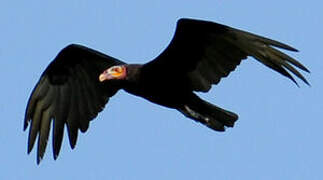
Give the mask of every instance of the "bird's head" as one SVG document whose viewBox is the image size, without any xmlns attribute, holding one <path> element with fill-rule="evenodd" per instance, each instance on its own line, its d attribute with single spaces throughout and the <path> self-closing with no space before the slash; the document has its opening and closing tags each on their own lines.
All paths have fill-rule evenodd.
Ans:
<svg viewBox="0 0 323 180">
<path fill-rule="evenodd" d="M 107 69 L 101 73 L 99 77 L 99 81 L 102 82 L 108 80 L 114 80 L 112 79 L 119 80 L 124 79 L 126 77 L 127 71 L 125 65 L 119 65 L 117 66 L 113 66 Z"/>
</svg>

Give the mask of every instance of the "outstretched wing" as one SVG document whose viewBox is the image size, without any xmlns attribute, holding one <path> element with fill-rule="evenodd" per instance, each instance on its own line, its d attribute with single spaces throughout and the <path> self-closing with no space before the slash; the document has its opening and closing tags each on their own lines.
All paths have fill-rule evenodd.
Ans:
<svg viewBox="0 0 323 180">
<path fill-rule="evenodd" d="M 82 133 L 88 129 L 89 121 L 96 117 L 98 113 L 102 110 L 109 99 L 112 96 L 119 90 L 111 84 L 99 82 L 99 74 L 109 67 L 115 65 L 124 64 L 123 62 L 83 46 L 73 44 L 68 46 L 62 50 L 46 69 L 41 76 L 30 97 L 27 105 L 24 123 L 24 131 L 30 125 L 28 143 L 28 153 L 30 153 L 34 145 L 37 136 L 38 134 L 37 164 L 42 159 L 46 148 L 49 134 L 51 121 L 53 120 L 53 148 L 54 158 L 56 159 L 59 153 L 62 141 L 65 123 L 67 127 L 71 147 L 74 148 L 76 143 L 79 129 Z"/>
<path fill-rule="evenodd" d="M 294 68 L 296 67 L 307 72 L 310 72 L 301 63 L 278 50 L 274 47 L 292 51 L 297 51 L 297 50 L 285 44 L 247 32 L 236 29 L 223 25 L 211 22 L 188 19 L 179 19 L 175 34 L 169 46 L 156 58 L 152 61 L 146 64 L 144 68 L 149 73 L 159 73 L 166 70 L 171 75 L 182 73 L 186 74 L 189 80 L 191 90 L 205 92 L 209 90 L 212 84 L 216 84 L 220 82 L 221 78 L 227 76 L 240 64 L 241 60 L 245 59 L 250 55 L 265 65 L 274 70 L 287 77 L 297 84 L 290 72 L 295 75 L 307 84 L 307 80 Z"/>
</svg>

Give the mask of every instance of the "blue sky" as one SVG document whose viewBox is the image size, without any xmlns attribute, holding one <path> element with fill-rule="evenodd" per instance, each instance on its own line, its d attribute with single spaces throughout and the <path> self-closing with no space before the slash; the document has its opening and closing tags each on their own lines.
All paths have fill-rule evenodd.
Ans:
<svg viewBox="0 0 323 180">
<path fill-rule="evenodd" d="M 262 179 L 323 179 L 322 170 L 322 116 L 322 61 L 323 23 L 322 3 L 318 1 L 309 2 L 305 1 L 279 0 L 264 1 L 248 0 L 243 1 L 219 0 L 193 1 L 189 0 L 111 1 L 60 0 L 44 2 L 39 0 L 21 1 L 0 1 L 0 25 L 1 29 L 0 60 L 1 74 L 0 79 L 2 83 L 0 109 L 1 116 L 0 137 L 0 157 L 2 164 L 0 170 L 0 179 L 48 179 L 143 179 Z M 58 160 L 54 161 L 52 157 L 52 147 L 50 142 L 42 163 L 37 167 L 35 150 L 27 156 L 27 132 L 22 132 L 24 112 L 27 100 L 40 75 L 50 62 L 62 48 L 71 43 L 80 43 L 130 63 L 144 63 L 156 57 L 169 43 L 174 33 L 176 21 L 182 17 L 189 17 L 218 22 L 278 40 L 296 47 L 301 52 L 288 54 L 299 60 L 311 70 L 312 74 L 305 74 L 312 86 L 308 87 L 299 81 L 300 89 L 290 81 L 250 58 L 239 66 L 236 71 L 206 94 L 199 94 L 206 100 L 237 113 L 241 116 L 235 127 L 223 133 L 215 132 L 186 118 L 178 112 L 152 104 L 140 98 L 129 95 L 122 91 L 113 97 L 105 109 L 90 125 L 88 132 L 80 135 L 75 149 L 71 150 L 65 135 L 62 149 Z"/>
</svg>

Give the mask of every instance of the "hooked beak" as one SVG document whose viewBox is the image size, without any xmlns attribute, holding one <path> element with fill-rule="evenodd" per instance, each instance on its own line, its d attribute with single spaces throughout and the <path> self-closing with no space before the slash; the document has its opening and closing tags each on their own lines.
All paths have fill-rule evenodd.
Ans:
<svg viewBox="0 0 323 180">
<path fill-rule="evenodd" d="M 99 79 L 100 83 L 101 82 L 108 80 L 115 78 L 114 77 L 106 71 L 104 71 L 104 72 L 100 74 Z"/>
</svg>

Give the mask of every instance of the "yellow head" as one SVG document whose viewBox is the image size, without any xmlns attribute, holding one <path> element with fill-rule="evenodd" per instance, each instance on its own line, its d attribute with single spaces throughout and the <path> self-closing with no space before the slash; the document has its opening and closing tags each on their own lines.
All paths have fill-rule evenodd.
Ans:
<svg viewBox="0 0 323 180">
<path fill-rule="evenodd" d="M 109 68 L 102 73 L 101 73 L 99 77 L 99 81 L 102 82 L 106 80 L 119 79 L 124 79 L 126 76 L 126 67 L 124 65 L 121 65 L 117 66 L 113 66 Z"/>
</svg>

